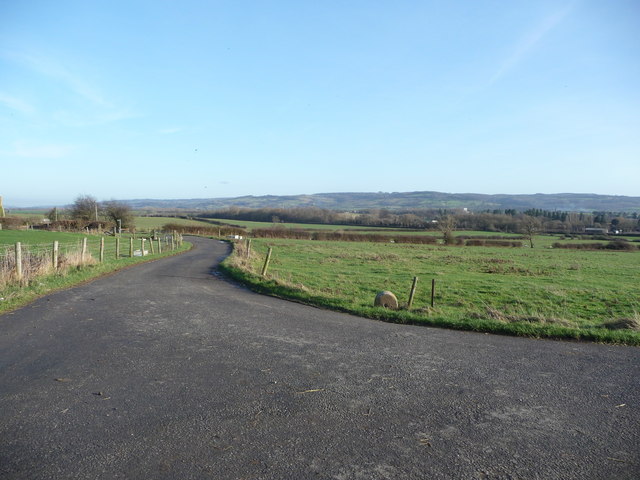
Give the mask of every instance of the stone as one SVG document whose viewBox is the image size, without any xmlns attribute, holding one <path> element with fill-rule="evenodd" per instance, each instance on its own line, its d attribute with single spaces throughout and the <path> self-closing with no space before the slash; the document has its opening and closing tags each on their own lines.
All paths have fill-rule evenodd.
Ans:
<svg viewBox="0 0 640 480">
<path fill-rule="evenodd" d="M 392 310 L 398 310 L 398 301 L 396 297 L 392 292 L 388 291 L 382 291 L 377 294 L 374 302 L 374 306 L 378 306 Z"/>
</svg>

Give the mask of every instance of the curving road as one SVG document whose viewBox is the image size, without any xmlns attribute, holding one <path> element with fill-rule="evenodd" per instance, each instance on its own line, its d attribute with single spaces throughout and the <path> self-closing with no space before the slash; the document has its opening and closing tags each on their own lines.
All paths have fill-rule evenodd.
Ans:
<svg viewBox="0 0 640 480">
<path fill-rule="evenodd" d="M 640 478 L 640 348 L 532 340 L 382 323 L 257 295 L 213 275 L 211 270 L 228 252 L 228 245 L 213 240 L 192 239 L 197 248 L 185 254 L 135 267 L 78 287 L 47 296 L 22 309 L 0 317 L 0 478 L 5 479 L 308 479 L 633 479 Z"/>
</svg>

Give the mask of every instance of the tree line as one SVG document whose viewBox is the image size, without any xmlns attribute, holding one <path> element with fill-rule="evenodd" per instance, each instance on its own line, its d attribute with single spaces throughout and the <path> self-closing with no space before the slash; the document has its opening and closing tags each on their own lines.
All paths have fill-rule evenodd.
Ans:
<svg viewBox="0 0 640 480">
<path fill-rule="evenodd" d="M 335 211 L 316 207 L 281 208 L 253 208 L 231 207 L 199 215 L 206 218 L 268 222 L 276 224 L 287 223 L 348 225 L 397 228 L 442 230 L 444 222 L 448 230 L 469 230 L 508 233 L 526 233 L 532 230 L 554 233 L 584 233 L 585 228 L 599 228 L 629 232 L 640 230 L 640 222 L 637 213 L 627 214 L 623 212 L 575 212 L 534 209 L 519 211 L 512 209 L 469 212 L 463 209 L 418 209 L 393 211 L 386 209 L 375 209 L 356 212 Z"/>
</svg>

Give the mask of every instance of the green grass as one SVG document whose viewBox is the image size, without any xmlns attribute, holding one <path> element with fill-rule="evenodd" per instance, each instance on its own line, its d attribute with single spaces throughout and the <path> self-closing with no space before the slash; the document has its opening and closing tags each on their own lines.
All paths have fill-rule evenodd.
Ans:
<svg viewBox="0 0 640 480">
<path fill-rule="evenodd" d="M 7 217 L 17 217 L 27 219 L 31 220 L 30 221 L 39 223 L 44 219 L 46 215 L 46 211 L 12 211 L 7 214 Z"/>
<path fill-rule="evenodd" d="M 101 235 L 97 235 L 81 233 L 60 232 L 41 230 L 0 230 L 0 248 L 13 246 L 16 242 L 20 242 L 24 245 L 36 250 L 45 249 L 50 249 L 54 241 L 58 241 L 60 245 L 60 249 L 73 248 L 79 245 L 86 236 L 88 243 L 88 250 L 95 258 L 99 258 L 99 248 Z M 105 256 L 108 260 L 115 256 L 116 244 L 116 237 L 112 236 L 104 236 L 105 242 Z M 129 244 L 131 235 L 122 234 L 120 246 L 121 257 L 129 255 Z M 140 249 L 141 245 L 140 238 L 145 238 L 139 234 L 134 236 L 134 250 Z M 150 248 L 148 242 L 145 242 L 146 249 Z"/>
<path fill-rule="evenodd" d="M 452 328 L 538 337 L 569 338 L 640 345 L 640 332 L 628 330 L 616 331 L 602 327 L 609 320 L 640 317 L 640 284 L 638 280 L 640 252 L 578 251 L 543 248 L 452 247 L 415 245 L 254 239 L 252 243 L 253 258 L 248 263 L 237 255 L 226 260 L 222 266 L 228 273 L 259 291 L 369 317 L 399 322 L 421 323 Z M 376 292 L 390 290 L 396 294 L 400 302 L 406 304 L 414 275 L 419 277 L 418 290 L 411 310 L 391 311 L 372 307 Z M 259 275 L 268 244 L 274 246 L 268 277 L 263 280 Z M 430 307 L 431 279 L 436 279 L 435 308 Z M 544 245 L 544 238 L 536 238 L 536 245 Z"/>
<path fill-rule="evenodd" d="M 65 242 L 75 242 L 82 239 L 83 235 L 82 234 L 62 232 L 53 232 L 42 230 L 0 230 L 0 245 L 13 245 L 17 242 L 27 245 L 42 244 L 49 244 L 56 240 L 62 243 Z"/>
<path fill-rule="evenodd" d="M 104 262 L 86 265 L 82 268 L 72 267 L 64 274 L 56 273 L 32 279 L 27 286 L 10 284 L 0 290 L 0 314 L 25 305 L 43 295 L 79 284 L 109 273 L 137 264 L 176 254 L 188 250 L 192 245 L 185 241 L 182 246 L 175 251 L 170 251 L 163 245 L 165 251 L 161 254 L 156 253 L 145 257 L 129 257 L 129 238 L 123 237 L 121 241 L 120 259 L 115 258 L 115 247 L 116 239 L 112 237 L 105 237 L 105 253 Z M 73 233 L 40 231 L 36 230 L 19 231 L 13 230 L 1 230 L 0 235 L 0 255 L 6 248 L 10 248 L 18 241 L 34 251 L 49 251 L 54 240 L 60 243 L 60 252 L 77 247 L 85 236 L 88 240 L 88 249 L 92 257 L 97 261 L 99 257 L 100 236 L 95 236 Z M 134 240 L 134 250 L 141 249 L 140 238 Z M 144 249 L 150 250 L 148 241 Z"/>
<path fill-rule="evenodd" d="M 134 221 L 137 230 L 148 231 L 155 229 L 160 229 L 168 223 L 191 226 L 202 226 L 211 227 L 213 224 L 196 220 L 171 217 L 153 217 L 135 216 Z"/>
<path fill-rule="evenodd" d="M 319 230 L 330 230 L 334 231 L 341 230 L 359 230 L 372 231 L 378 233 L 382 233 L 393 229 L 377 227 L 341 225 L 319 224 L 287 223 L 281 223 L 263 222 L 240 220 L 211 218 L 210 220 L 226 224 L 244 227 L 250 230 L 256 228 L 270 228 L 275 226 L 292 229 Z"/>
</svg>

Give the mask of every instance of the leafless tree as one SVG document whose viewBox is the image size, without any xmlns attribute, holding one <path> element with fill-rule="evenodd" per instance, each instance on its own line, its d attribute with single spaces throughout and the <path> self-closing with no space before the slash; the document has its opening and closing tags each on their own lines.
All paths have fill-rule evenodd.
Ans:
<svg viewBox="0 0 640 480">
<path fill-rule="evenodd" d="M 78 220 L 94 221 L 98 221 L 99 208 L 98 203 L 95 197 L 88 195 L 82 195 L 77 197 L 70 209 L 71 217 Z"/>
<path fill-rule="evenodd" d="M 106 216 L 116 224 L 118 224 L 119 219 L 121 228 L 130 228 L 133 224 L 134 217 L 131 208 L 125 203 L 114 200 L 111 200 L 103 203 L 103 209 Z"/>
<path fill-rule="evenodd" d="M 456 226 L 456 218 L 452 215 L 446 215 L 441 217 L 438 221 L 438 226 L 439 230 L 443 233 L 443 240 L 445 245 L 450 245 L 455 244 L 455 238 L 453 232 Z"/>
<path fill-rule="evenodd" d="M 539 219 L 531 216 L 525 216 L 522 221 L 521 226 L 521 230 L 523 235 L 525 239 L 529 241 L 531 249 L 534 247 L 533 238 L 535 234 L 539 231 L 541 227 L 541 223 Z"/>
</svg>

